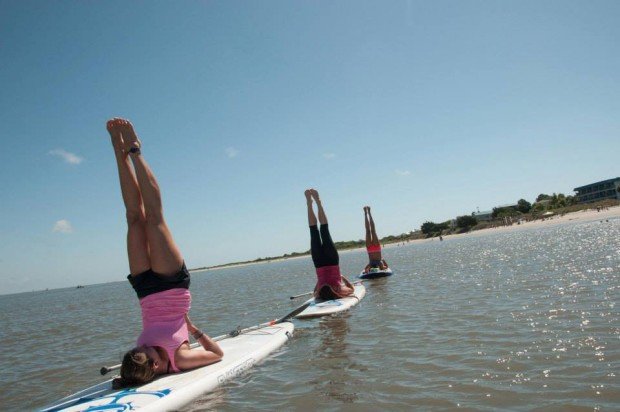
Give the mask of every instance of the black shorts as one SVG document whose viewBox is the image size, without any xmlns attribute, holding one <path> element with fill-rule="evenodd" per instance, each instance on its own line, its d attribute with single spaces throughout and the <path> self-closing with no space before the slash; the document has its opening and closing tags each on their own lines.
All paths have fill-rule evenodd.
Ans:
<svg viewBox="0 0 620 412">
<path fill-rule="evenodd" d="M 319 268 L 325 266 L 333 266 L 339 264 L 339 256 L 331 237 L 329 230 L 328 224 L 324 224 L 320 226 L 320 232 L 316 225 L 310 226 L 311 242 L 311 252 L 312 258 L 315 268 Z"/>
<path fill-rule="evenodd" d="M 173 275 L 162 275 L 154 272 L 150 269 L 135 276 L 128 275 L 127 278 L 140 299 L 152 294 L 176 288 L 189 289 L 190 281 L 190 275 L 184 262 L 179 272 Z"/>
</svg>

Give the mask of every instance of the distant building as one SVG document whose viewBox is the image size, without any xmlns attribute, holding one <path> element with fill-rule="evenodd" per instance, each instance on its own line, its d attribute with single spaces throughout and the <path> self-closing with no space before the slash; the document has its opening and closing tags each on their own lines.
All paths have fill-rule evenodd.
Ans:
<svg viewBox="0 0 620 412">
<path fill-rule="evenodd" d="M 611 199 L 620 200 L 620 177 L 610 179 L 590 184 L 573 189 L 576 193 L 575 195 L 579 203 L 586 203 L 598 201 L 606 199 Z"/>
<path fill-rule="evenodd" d="M 476 212 L 472 213 L 472 217 L 473 216 L 479 221 L 488 221 L 492 220 L 492 211 L 484 211 L 482 212 Z"/>
<path fill-rule="evenodd" d="M 510 208 L 517 209 L 518 207 L 518 203 L 515 203 L 511 204 L 506 204 L 495 207 L 497 208 Z"/>
</svg>

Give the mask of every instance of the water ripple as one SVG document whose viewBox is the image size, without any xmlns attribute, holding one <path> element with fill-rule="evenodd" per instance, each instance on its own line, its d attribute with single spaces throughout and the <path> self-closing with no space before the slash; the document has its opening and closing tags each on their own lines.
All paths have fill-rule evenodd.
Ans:
<svg viewBox="0 0 620 412">
<path fill-rule="evenodd" d="M 391 278 L 367 282 L 367 297 L 347 314 L 296 323 L 296 334 L 289 343 L 251 371 L 191 404 L 187 410 L 316 410 L 359 411 L 429 409 L 508 410 L 617 410 L 620 406 L 620 316 L 617 304 L 620 299 L 620 219 L 613 219 L 606 223 L 592 222 L 424 242 L 385 249 L 385 256 L 397 273 Z M 12 366 L 3 370 L 3 409 L 31 409 L 100 380 L 97 371 L 102 364 L 116 363 L 133 343 L 140 326 L 139 308 L 128 284 L 120 283 L 0 297 L 1 342 L 4 348 L 19 347 L 19 352 L 0 355 L 2 364 Z M 194 274 L 192 319 L 213 335 L 283 315 L 300 303 L 287 300 L 290 295 L 311 290 L 315 278 L 309 258 Z M 342 269 L 353 275 L 366 263 L 365 251 L 341 253 Z"/>
</svg>

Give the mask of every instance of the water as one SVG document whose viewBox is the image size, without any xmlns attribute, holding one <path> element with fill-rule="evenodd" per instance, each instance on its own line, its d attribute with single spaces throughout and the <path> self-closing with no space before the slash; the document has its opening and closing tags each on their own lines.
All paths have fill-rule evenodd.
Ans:
<svg viewBox="0 0 620 412">
<path fill-rule="evenodd" d="M 367 295 L 354 309 L 340 316 L 296 322 L 295 337 L 271 357 L 245 375 L 196 401 L 188 410 L 407 410 L 414 409 L 527 410 L 620 410 L 620 328 L 618 304 L 620 295 L 620 218 L 604 223 L 592 222 L 463 237 L 387 248 L 383 253 L 395 271 L 394 277 L 367 282 Z M 127 281 L 109 284 L 0 297 L 2 408 L 6 410 L 30 410 L 101 380 L 97 370 L 103 365 L 118 363 L 123 352 L 131 347 L 140 329 L 139 305 Z M 281 316 L 302 302 L 291 302 L 287 296 L 311 290 L 315 281 L 309 258 L 193 274 L 193 320 L 213 337 L 239 326 L 248 326 Z M 343 273 L 356 274 L 366 263 L 365 251 L 340 253 Z"/>
</svg>

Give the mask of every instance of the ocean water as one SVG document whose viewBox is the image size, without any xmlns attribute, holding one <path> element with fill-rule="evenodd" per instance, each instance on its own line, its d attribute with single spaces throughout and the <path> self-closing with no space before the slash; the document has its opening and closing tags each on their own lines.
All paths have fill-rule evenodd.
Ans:
<svg viewBox="0 0 620 412">
<path fill-rule="evenodd" d="M 366 282 L 367 296 L 346 314 L 297 322 L 294 337 L 277 352 L 245 374 L 188 406 L 185 410 L 346 410 L 541 410 L 620 410 L 620 218 L 602 223 L 598 221 L 451 238 L 389 248 L 383 253 L 395 272 L 393 277 Z M 99 367 L 119 362 L 123 352 L 132 347 L 141 328 L 137 299 L 126 281 L 78 288 L 0 296 L 2 410 L 32 410 L 101 380 Z M 284 315 L 301 302 L 288 300 L 288 296 L 312 290 L 315 276 L 310 258 L 194 273 L 192 320 L 214 337 L 240 326 L 249 326 Z M 367 262 L 364 251 L 341 252 L 341 267 L 351 280 Z"/>
</svg>

